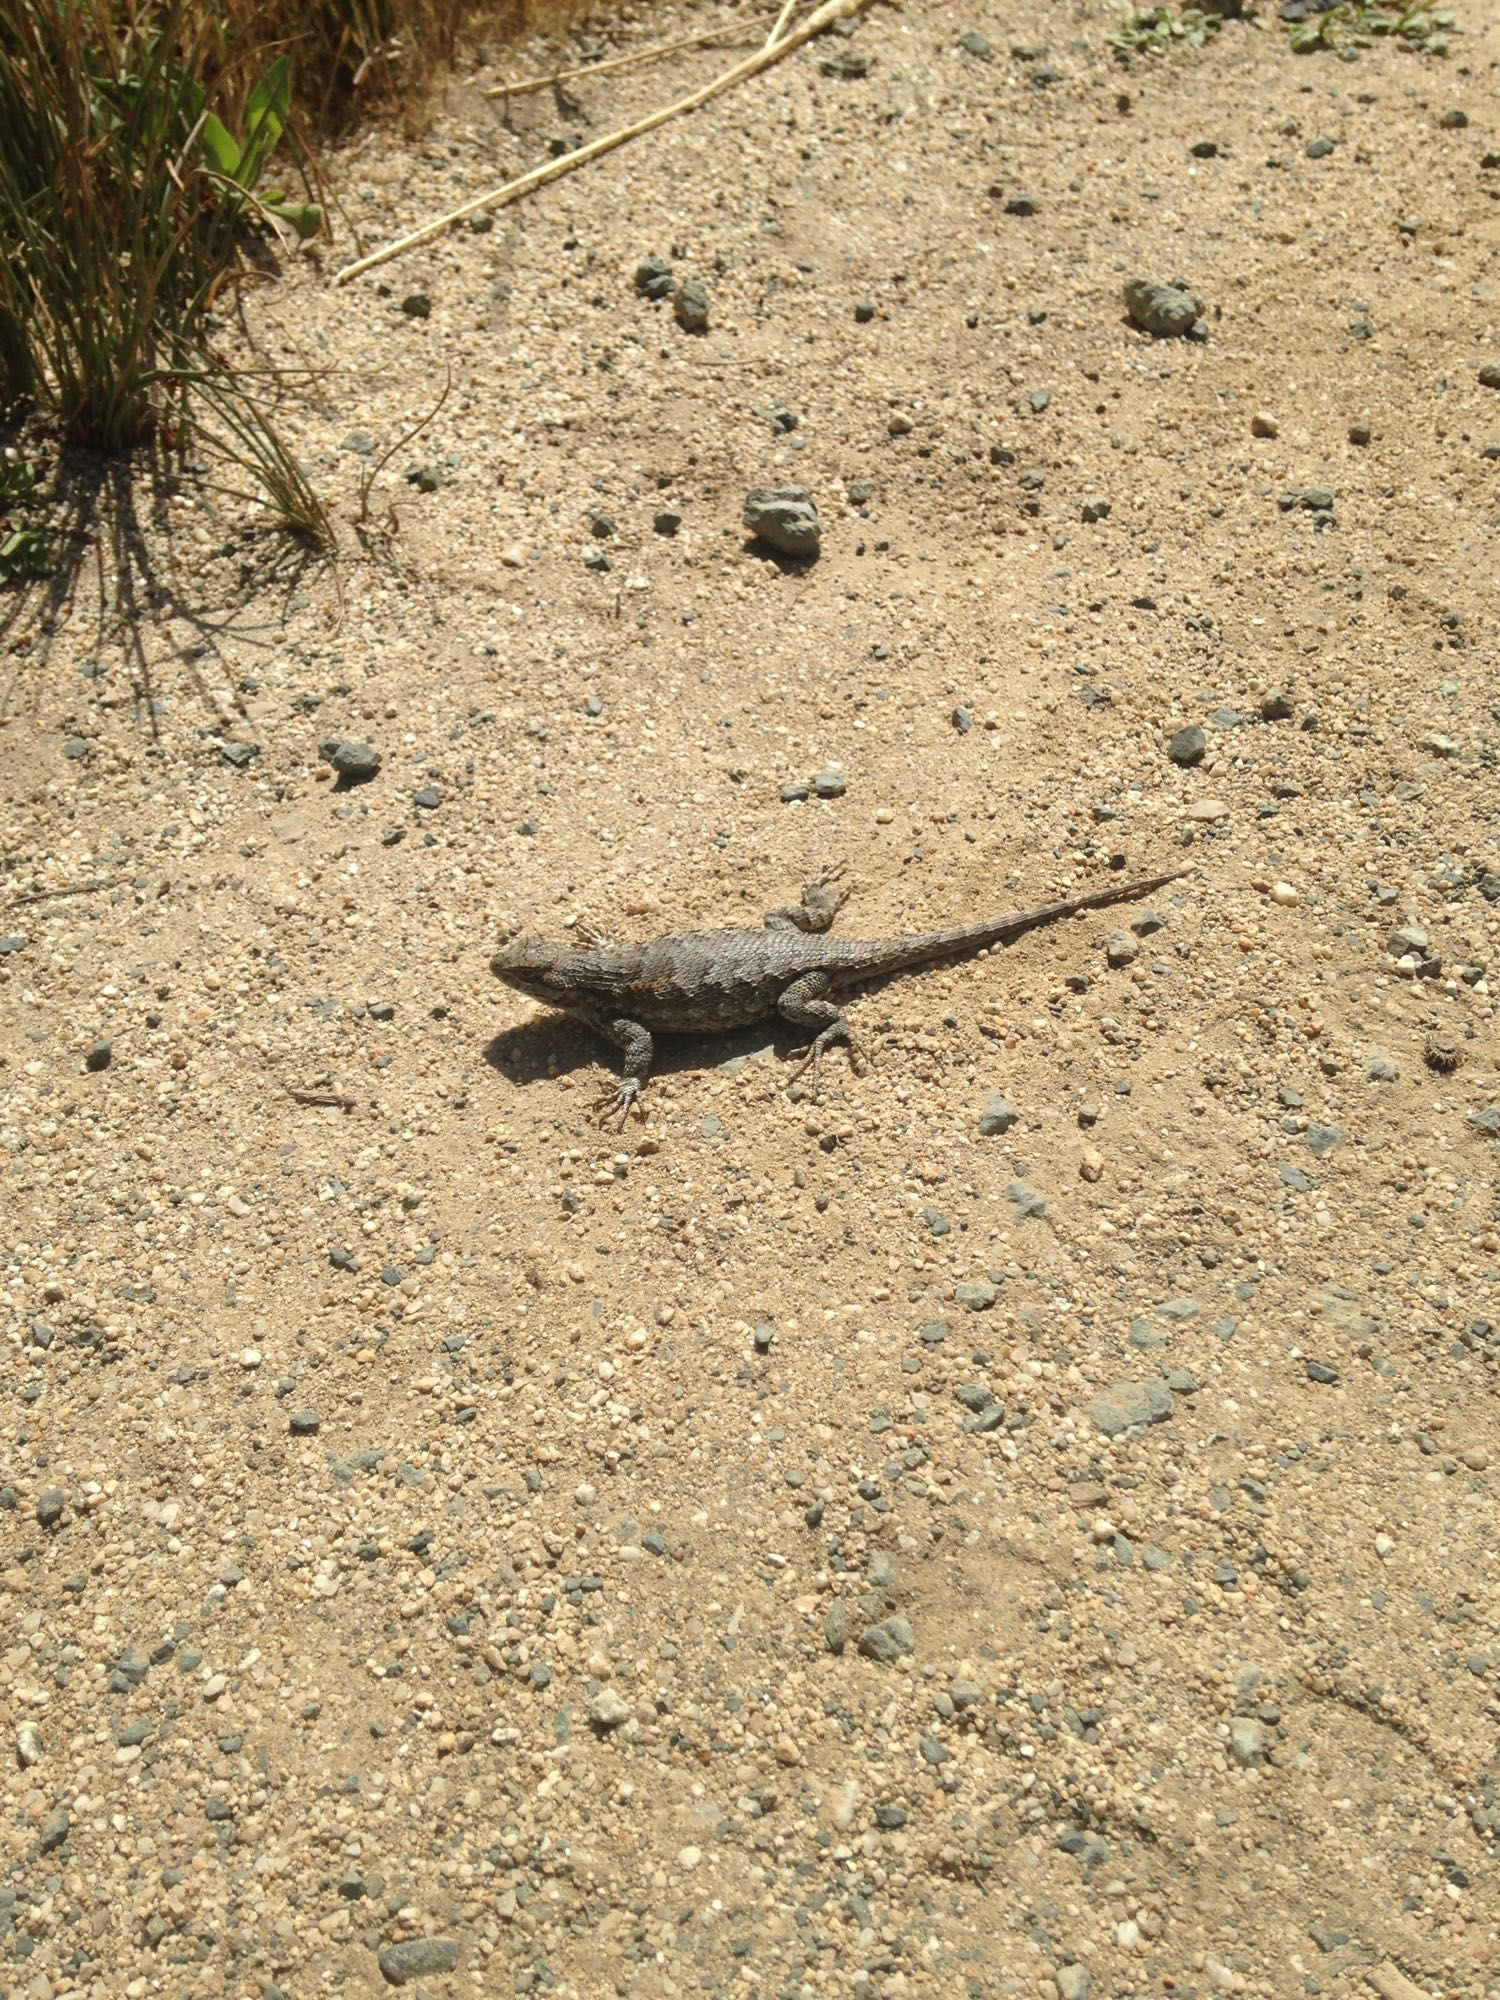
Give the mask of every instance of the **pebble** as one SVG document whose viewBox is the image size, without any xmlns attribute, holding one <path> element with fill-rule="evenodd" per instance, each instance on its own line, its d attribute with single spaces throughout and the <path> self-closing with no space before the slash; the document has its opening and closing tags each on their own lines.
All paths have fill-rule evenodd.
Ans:
<svg viewBox="0 0 1500 2000">
<path fill-rule="evenodd" d="M 1481 385 L 1491 388 L 1500 389 L 1500 364 L 1490 363 L 1481 367 L 1478 372 L 1478 380 Z"/>
<path fill-rule="evenodd" d="M 1119 969 L 1130 965 L 1138 958 L 1140 950 L 1139 943 L 1128 930 L 1121 929 L 1110 933 L 1105 944 L 1105 951 L 1108 964 L 1113 968 Z"/>
<path fill-rule="evenodd" d="M 672 264 L 667 260 L 657 256 L 647 256 L 637 265 L 634 275 L 635 288 L 643 296 L 652 300 L 660 300 L 671 296 L 675 286 L 675 276 Z"/>
<path fill-rule="evenodd" d="M 1266 1744 L 1266 1729 L 1264 1724 L 1251 1717 L 1234 1717 L 1229 1726 L 1229 1738 L 1231 1754 L 1235 1762 L 1245 1768 L 1253 1767 L 1263 1760 Z"/>
<path fill-rule="evenodd" d="M 679 284 L 674 295 L 674 313 L 679 325 L 689 334 L 702 334 L 708 330 L 710 317 L 709 296 L 706 287 L 700 281 L 692 280 Z"/>
<path fill-rule="evenodd" d="M 892 1616 L 866 1627 L 859 1635 L 858 1650 L 861 1655 L 881 1664 L 892 1664 L 913 1652 L 915 1643 L 912 1629 L 907 1620 L 898 1616 Z"/>
<path fill-rule="evenodd" d="M 110 1066 L 113 1054 L 112 1041 L 102 1039 L 93 1043 L 85 1052 L 84 1065 L 86 1071 L 96 1073 L 103 1071 Z"/>
<path fill-rule="evenodd" d="M 1107 1387 L 1086 1406 L 1086 1413 L 1093 1427 L 1107 1437 L 1117 1436 L 1137 1426 L 1169 1421 L 1173 1414 L 1173 1398 L 1164 1380 L 1152 1379 L 1144 1382 L 1120 1381 Z"/>
<path fill-rule="evenodd" d="M 847 1644 L 848 1626 L 846 1607 L 841 1599 L 835 1599 L 829 1605 L 824 1616 L 824 1637 L 829 1652 L 835 1655 L 843 1655 Z"/>
<path fill-rule="evenodd" d="M 1207 327 L 1203 317 L 1204 302 L 1180 284 L 1162 285 L 1135 276 L 1124 283 L 1123 294 L 1127 315 L 1137 327 L 1155 336 L 1206 338 Z"/>
<path fill-rule="evenodd" d="M 1059 1967 L 1054 1976 L 1054 1980 L 1059 2000 L 1089 2000 L 1091 1989 L 1091 1975 L 1086 1967 L 1077 1963 Z"/>
<path fill-rule="evenodd" d="M 978 1127 L 982 1136 L 993 1136 L 1003 1134 L 1011 1130 L 1019 1121 L 1020 1113 L 1010 1100 L 1002 1094 L 993 1094 L 988 1097 L 979 1117 Z"/>
<path fill-rule="evenodd" d="M 1251 432 L 1253 436 L 1265 439 L 1273 439 L 1279 436 L 1280 426 L 1276 417 L 1268 411 L 1259 411 L 1251 419 Z"/>
<path fill-rule="evenodd" d="M 57 1807 L 43 1819 L 39 1832 L 38 1849 L 41 1854 L 53 1852 L 66 1842 L 71 1828 L 70 1816 L 65 1808 Z"/>
<path fill-rule="evenodd" d="M 379 1969 L 389 1985 L 401 1987 L 423 1978 L 436 1976 L 455 1970 L 461 1955 L 461 1942 L 450 1938 L 423 1938 L 387 1945 L 378 1952 Z"/>
<path fill-rule="evenodd" d="M 1090 524 L 1104 520 L 1111 514 L 1112 503 L 1106 498 L 1096 496 L 1086 500 L 1082 505 L 1081 517 L 1084 522 Z"/>
<path fill-rule="evenodd" d="M 614 1689 L 606 1687 L 593 1697 L 589 1709 L 590 1721 L 601 1731 L 609 1732 L 619 1728 L 633 1717 L 631 1707 Z"/>
<path fill-rule="evenodd" d="M 1200 724 L 1189 724 L 1178 729 L 1170 738 L 1167 747 L 1169 756 L 1174 763 L 1184 767 L 1194 765 L 1201 760 L 1207 748 L 1208 738 Z"/>
<path fill-rule="evenodd" d="M 50 1486 L 40 1490 L 35 1502 L 35 1517 L 39 1525 L 45 1528 L 52 1528 L 62 1519 L 66 1504 L 65 1495 L 59 1487 Z"/>
<path fill-rule="evenodd" d="M 42 1759 L 44 1748 L 39 1728 L 34 1721 L 23 1720 L 16 1726 L 16 1745 L 17 1755 L 21 1768 L 26 1769 L 33 1767 Z"/>
<path fill-rule="evenodd" d="M 315 1410 L 305 1408 L 293 1412 L 289 1419 L 289 1431 L 292 1436 L 309 1436 L 318 1434 L 321 1428 L 321 1418 Z"/>
<path fill-rule="evenodd" d="M 338 777 L 351 783 L 358 783 L 370 780 L 380 771 L 382 761 L 380 753 L 367 743 L 351 739 L 329 738 L 320 745 L 320 755 L 334 770 Z"/>
<path fill-rule="evenodd" d="M 988 62 L 994 59 L 994 50 L 988 39 L 977 30 L 967 30 L 959 36 L 957 46 L 960 50 L 980 60 Z"/>
<path fill-rule="evenodd" d="M 821 544 L 822 524 L 809 491 L 801 487 L 771 488 L 751 488 L 746 495 L 743 512 L 743 525 L 756 537 L 781 553 L 797 559 L 817 556 Z"/>
</svg>

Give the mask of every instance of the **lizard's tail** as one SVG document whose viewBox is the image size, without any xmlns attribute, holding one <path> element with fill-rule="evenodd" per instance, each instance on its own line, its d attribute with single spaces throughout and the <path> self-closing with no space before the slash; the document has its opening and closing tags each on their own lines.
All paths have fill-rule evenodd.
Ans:
<svg viewBox="0 0 1500 2000">
<path fill-rule="evenodd" d="M 1087 910 L 1142 898 L 1194 872 L 1188 868 L 1106 885 L 1063 899 L 999 918 L 900 939 L 855 946 L 847 963 L 849 971 L 860 976 L 874 976 L 980 950 L 1011 940 L 1031 930 Z"/>
</svg>

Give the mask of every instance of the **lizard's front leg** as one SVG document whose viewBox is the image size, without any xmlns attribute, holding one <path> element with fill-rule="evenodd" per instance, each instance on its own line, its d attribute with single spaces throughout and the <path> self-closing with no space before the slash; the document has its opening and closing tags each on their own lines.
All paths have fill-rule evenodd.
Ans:
<svg viewBox="0 0 1500 2000">
<path fill-rule="evenodd" d="M 767 911 L 764 920 L 765 928 L 776 930 L 796 930 L 808 934 L 825 932 L 830 929 L 838 912 L 850 894 L 849 888 L 839 887 L 845 865 L 841 862 L 824 869 L 805 886 L 800 903 Z"/>
<path fill-rule="evenodd" d="M 622 1130 L 631 1108 L 637 1108 L 654 1053 L 653 1037 L 641 1024 L 627 1017 L 613 1017 L 602 1013 L 587 1015 L 588 1024 L 623 1052 L 622 1076 L 616 1084 L 605 1091 L 595 1105 L 601 1126 L 613 1115 L 618 1114 Z"/>
<path fill-rule="evenodd" d="M 778 999 L 778 1012 L 793 1025 L 816 1030 L 812 1040 L 804 1050 L 793 1052 L 802 1058 L 787 1080 L 794 1083 L 810 1066 L 813 1073 L 813 1092 L 818 1095 L 820 1081 L 820 1061 L 823 1050 L 833 1042 L 847 1044 L 852 1068 L 859 1074 L 868 1064 L 866 1053 L 857 1041 L 843 1010 L 826 997 L 832 982 L 827 971 L 816 970 L 803 975 L 784 990 Z"/>
</svg>

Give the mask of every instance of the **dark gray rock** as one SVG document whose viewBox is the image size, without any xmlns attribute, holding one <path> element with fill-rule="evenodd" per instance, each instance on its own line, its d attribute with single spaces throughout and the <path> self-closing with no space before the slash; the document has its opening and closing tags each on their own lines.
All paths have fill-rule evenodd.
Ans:
<svg viewBox="0 0 1500 2000">
<path fill-rule="evenodd" d="M 1190 724 L 1178 729 L 1170 738 L 1167 747 L 1169 756 L 1173 762 L 1184 767 L 1194 765 L 1201 760 L 1207 748 L 1208 739 L 1205 730 L 1199 724 Z"/>
<path fill-rule="evenodd" d="M 892 1664 L 914 1651 L 914 1637 L 911 1626 L 904 1618 L 893 1616 L 866 1627 L 859 1635 L 858 1650 L 861 1655 L 882 1664 Z"/>
<path fill-rule="evenodd" d="M 998 1295 L 998 1288 L 987 1280 L 958 1284 L 955 1290 L 955 1302 L 970 1312 L 982 1312 L 992 1308 Z"/>
<path fill-rule="evenodd" d="M 1002 1094 L 992 1094 L 987 1100 L 978 1120 L 979 1131 L 984 1137 L 1007 1133 L 1018 1123 L 1020 1115 L 1018 1109 Z"/>
<path fill-rule="evenodd" d="M 109 1067 L 112 1061 L 112 1043 L 106 1039 L 100 1039 L 92 1044 L 85 1053 L 84 1066 L 87 1071 L 97 1073 Z"/>
<path fill-rule="evenodd" d="M 350 783 L 363 782 L 373 778 L 380 771 L 382 759 L 379 752 L 367 743 L 349 739 L 329 738 L 320 745 L 320 755 L 334 770 L 339 778 Z"/>
<path fill-rule="evenodd" d="M 292 1413 L 289 1419 L 289 1432 L 295 1436 L 307 1436 L 316 1435 L 321 1429 L 321 1420 L 319 1414 L 312 1409 L 301 1409 Z"/>
<path fill-rule="evenodd" d="M 35 1504 L 35 1517 L 39 1525 L 45 1528 L 57 1526 L 64 1513 L 66 1504 L 64 1492 L 56 1486 L 49 1486 L 39 1491 Z"/>
<path fill-rule="evenodd" d="M 1138 276 L 1125 282 L 1123 300 L 1131 322 L 1148 333 L 1162 337 L 1197 336 L 1200 328 L 1207 333 L 1203 318 L 1204 302 L 1183 286 L 1156 284 Z"/>
<path fill-rule="evenodd" d="M 1157 1377 L 1143 1382 L 1120 1382 L 1108 1386 L 1088 1404 L 1086 1413 L 1094 1427 L 1106 1436 L 1117 1436 L 1135 1427 L 1167 1421 L 1173 1416 L 1173 1398 L 1164 1381 Z"/>
<path fill-rule="evenodd" d="M 428 1938 L 411 1940 L 386 1946 L 378 1954 L 379 1967 L 388 1984 L 400 1987 L 425 1977 L 439 1975 L 456 1969 L 461 1953 L 459 1940 L 443 1938 Z"/>
<path fill-rule="evenodd" d="M 706 287 L 701 281 L 691 280 L 678 285 L 674 300 L 674 312 L 680 326 L 688 333 L 697 334 L 706 333 L 709 325 L 709 297 Z"/>
<path fill-rule="evenodd" d="M 822 523 L 810 493 L 803 487 L 753 488 L 746 495 L 743 512 L 743 525 L 759 539 L 779 552 L 795 558 L 815 557 L 820 550 Z"/>
<path fill-rule="evenodd" d="M 671 296 L 675 286 L 675 278 L 672 264 L 668 260 L 655 256 L 648 256 L 639 262 L 634 275 L 635 289 L 647 299 L 660 300 Z"/>
<path fill-rule="evenodd" d="M 65 1808 L 57 1807 L 45 1817 L 41 1824 L 38 1844 L 39 1852 L 43 1854 L 53 1852 L 64 1844 L 70 1832 L 70 1817 Z"/>
<path fill-rule="evenodd" d="M 250 742 L 232 740 L 221 743 L 219 747 L 222 760 L 235 768 L 247 768 L 259 754 L 259 746 Z"/>
</svg>

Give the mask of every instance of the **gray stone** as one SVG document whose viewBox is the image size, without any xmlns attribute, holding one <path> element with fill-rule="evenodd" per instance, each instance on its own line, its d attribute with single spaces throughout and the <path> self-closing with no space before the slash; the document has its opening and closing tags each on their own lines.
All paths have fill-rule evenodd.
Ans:
<svg viewBox="0 0 1500 2000">
<path fill-rule="evenodd" d="M 589 1711 L 590 1722 L 598 1729 L 605 1732 L 613 1731 L 631 1719 L 633 1712 L 627 1702 L 612 1688 L 604 1687 L 591 1701 Z"/>
<path fill-rule="evenodd" d="M 936 1768 L 948 1762 L 951 1754 L 941 1741 L 929 1733 L 923 1732 L 919 1737 L 919 1751 L 923 1761 Z"/>
<path fill-rule="evenodd" d="M 639 262 L 634 275 L 635 289 L 645 297 L 655 300 L 667 298 L 672 294 L 675 282 L 673 267 L 668 260 L 655 256 L 648 256 Z"/>
<path fill-rule="evenodd" d="M 1190 724 L 1178 729 L 1171 737 L 1167 746 L 1169 758 L 1181 766 L 1190 766 L 1199 762 L 1207 749 L 1207 734 L 1199 724 Z"/>
<path fill-rule="evenodd" d="M 977 1684 L 963 1679 L 956 1679 L 951 1684 L 949 1691 L 950 1697 L 956 1709 L 961 1712 L 980 1704 L 983 1699 L 983 1691 Z"/>
<path fill-rule="evenodd" d="M 1120 969 L 1133 963 L 1139 954 L 1139 945 L 1127 930 L 1116 930 L 1110 934 L 1106 941 L 1106 956 L 1108 964 L 1113 968 Z"/>
<path fill-rule="evenodd" d="M 685 332 L 695 334 L 706 333 L 709 325 L 709 297 L 706 287 L 701 281 L 691 280 L 678 284 L 674 299 L 674 311 L 678 322 Z"/>
<path fill-rule="evenodd" d="M 1112 511 L 1112 502 L 1107 498 L 1096 496 L 1084 501 L 1081 512 L 1082 520 L 1090 524 L 1106 519 Z"/>
<path fill-rule="evenodd" d="M 825 1641 L 829 1651 L 835 1655 L 842 1655 L 847 1645 L 847 1611 L 842 1600 L 835 1599 L 828 1606 L 824 1620 Z"/>
<path fill-rule="evenodd" d="M 1295 1191 L 1309 1191 L 1313 1184 L 1302 1170 L 1288 1163 L 1278 1164 L 1277 1173 L 1283 1184 Z"/>
<path fill-rule="evenodd" d="M 413 805 L 419 809 L 427 811 L 434 811 L 441 805 L 442 795 L 439 786 L 429 785 L 416 792 L 413 796 Z"/>
<path fill-rule="evenodd" d="M 220 743 L 220 757 L 227 763 L 236 768 L 246 768 L 259 754 L 259 746 L 250 742 L 231 740 Z"/>
<path fill-rule="evenodd" d="M 957 45 L 960 50 L 980 60 L 988 62 L 993 60 L 994 51 L 988 39 L 979 31 L 969 30 L 959 36 Z"/>
<path fill-rule="evenodd" d="M 1007 1187 L 1008 1198 L 1014 1203 L 1022 1220 L 1045 1215 L 1047 1206 L 1046 1198 L 1024 1181 L 1014 1179 Z"/>
<path fill-rule="evenodd" d="M 663 508 L 655 511 L 652 523 L 654 532 L 668 538 L 675 536 L 682 524 L 683 516 L 675 510 Z"/>
<path fill-rule="evenodd" d="M 404 1986 L 421 1978 L 438 1975 L 454 1970 L 462 1952 L 458 1939 L 428 1938 L 411 1940 L 386 1946 L 378 1954 L 379 1967 L 387 1982 L 394 1986 Z"/>
<path fill-rule="evenodd" d="M 289 1420 L 289 1432 L 295 1436 L 307 1436 L 316 1435 L 321 1429 L 321 1420 L 319 1414 L 311 1409 L 302 1409 L 292 1413 Z"/>
<path fill-rule="evenodd" d="M 1305 1371 L 1309 1380 L 1327 1386 L 1337 1385 L 1340 1378 L 1337 1369 L 1315 1360 L 1307 1360 Z"/>
<path fill-rule="evenodd" d="M 914 1636 L 910 1624 L 902 1617 L 890 1617 L 864 1628 L 858 1639 L 858 1650 L 861 1655 L 882 1664 L 892 1664 L 914 1651 Z"/>
<path fill-rule="evenodd" d="M 812 793 L 820 798 L 830 799 L 843 796 L 847 789 L 847 781 L 842 771 L 835 769 L 827 769 L 814 775 L 811 784 Z"/>
<path fill-rule="evenodd" d="M 1484 1137 L 1500 1137 L 1500 1107 L 1485 1107 L 1473 1110 L 1468 1115 L 1468 1123 Z"/>
<path fill-rule="evenodd" d="M 956 1286 L 955 1295 L 956 1303 L 972 1312 L 986 1311 L 992 1308 L 998 1295 L 997 1286 L 987 1281 L 974 1281 Z"/>
<path fill-rule="evenodd" d="M 1229 1733 L 1230 1751 L 1235 1763 L 1247 1769 L 1263 1761 L 1266 1745 L 1266 1729 L 1263 1723 L 1251 1717 L 1236 1717 L 1230 1722 Z"/>
<path fill-rule="evenodd" d="M 87 1071 L 97 1073 L 109 1067 L 112 1060 L 112 1043 L 105 1038 L 93 1043 L 84 1054 L 84 1066 Z"/>
<path fill-rule="evenodd" d="M 1131 322 L 1148 333 L 1164 337 L 1182 337 L 1193 333 L 1202 323 L 1204 303 L 1184 287 L 1177 285 L 1159 285 L 1137 276 L 1125 282 L 1123 300 Z"/>
<path fill-rule="evenodd" d="M 1086 1413 L 1094 1427 L 1106 1436 L 1117 1436 L 1135 1427 L 1169 1420 L 1173 1413 L 1173 1398 L 1165 1382 L 1158 1377 L 1142 1382 L 1121 1382 L 1110 1385 L 1089 1403 Z"/>
<path fill-rule="evenodd" d="M 65 1808 L 59 1806 L 47 1815 L 41 1823 L 38 1846 L 41 1854 L 53 1852 L 64 1844 L 68 1837 L 71 1823 L 69 1815 Z"/>
<path fill-rule="evenodd" d="M 1060 2000 L 1088 2000 L 1091 1988 L 1091 1977 L 1087 1968 L 1078 1963 L 1058 1968 L 1054 1980 Z"/>
<path fill-rule="evenodd" d="M 1394 956 L 1400 957 L 1410 954 L 1422 955 L 1427 951 L 1429 943 L 1428 933 L 1420 926 L 1410 925 L 1396 928 L 1391 934 L 1387 942 L 1387 950 Z"/>
<path fill-rule="evenodd" d="M 10 955 L 19 952 L 24 949 L 27 942 L 27 938 L 19 934 L 0 938 L 0 956 Z"/>
<path fill-rule="evenodd" d="M 1481 386 L 1500 389 L 1500 364 L 1489 363 L 1482 366 L 1478 372 L 1478 380 Z"/>
<path fill-rule="evenodd" d="M 744 526 L 771 547 L 791 557 L 815 557 L 820 549 L 822 524 L 810 493 L 803 487 L 769 488 L 752 488 L 746 495 L 743 513 Z"/>
<path fill-rule="evenodd" d="M 401 303 L 401 311 L 410 318 L 424 320 L 430 317 L 432 307 L 430 296 L 424 293 L 417 292 L 406 296 Z"/>
<path fill-rule="evenodd" d="M 1372 1054 L 1365 1070 L 1366 1080 L 1373 1082 L 1393 1082 L 1399 1079 L 1400 1072 L 1397 1063 L 1392 1059 L 1382 1054 Z"/>
<path fill-rule="evenodd" d="M 1342 1128 L 1322 1124 L 1316 1121 L 1309 1121 L 1304 1136 L 1305 1143 L 1317 1158 L 1322 1158 L 1330 1151 L 1344 1144 L 1346 1136 Z"/>
<path fill-rule="evenodd" d="M 978 1124 L 981 1135 L 993 1136 L 1009 1132 L 1019 1121 L 1019 1110 L 1002 1094 L 992 1094 L 987 1100 L 979 1118 Z"/>
<path fill-rule="evenodd" d="M 354 783 L 369 780 L 379 772 L 382 760 L 379 752 L 367 743 L 349 739 L 329 738 L 320 745 L 320 756 L 332 767 L 339 778 Z"/>
<path fill-rule="evenodd" d="M 61 1519 L 65 1510 L 65 1495 L 59 1487 L 49 1486 L 39 1491 L 35 1504 L 35 1517 L 40 1526 L 47 1528 L 55 1526 Z"/>
</svg>

